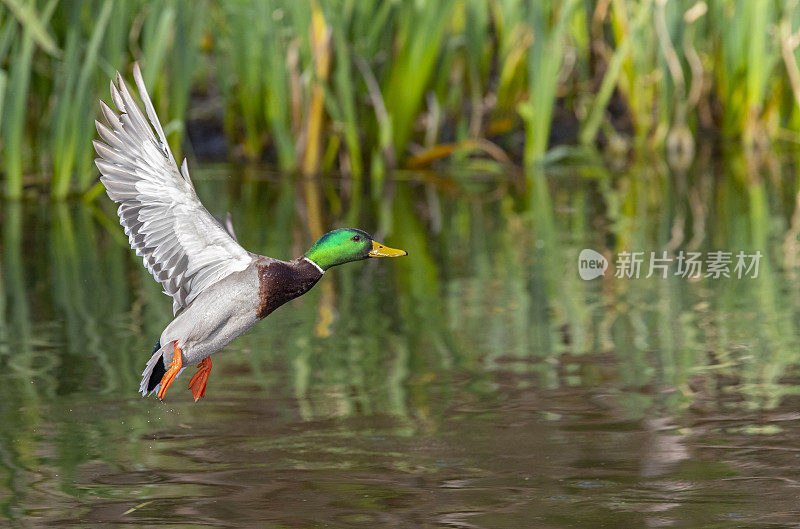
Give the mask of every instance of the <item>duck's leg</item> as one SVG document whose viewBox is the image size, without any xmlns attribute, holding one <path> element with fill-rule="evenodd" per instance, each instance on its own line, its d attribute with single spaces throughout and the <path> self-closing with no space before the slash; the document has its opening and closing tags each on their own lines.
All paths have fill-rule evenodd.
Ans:
<svg viewBox="0 0 800 529">
<path fill-rule="evenodd" d="M 198 366 L 198 370 L 188 383 L 196 402 L 205 395 L 206 383 L 212 367 L 210 356 L 203 359 Z"/>
<path fill-rule="evenodd" d="M 166 372 L 162 378 L 160 385 L 161 386 L 158 393 L 158 399 L 163 400 L 166 392 L 172 382 L 181 370 L 182 366 L 182 352 L 176 341 L 174 341 L 174 356 Z"/>
</svg>

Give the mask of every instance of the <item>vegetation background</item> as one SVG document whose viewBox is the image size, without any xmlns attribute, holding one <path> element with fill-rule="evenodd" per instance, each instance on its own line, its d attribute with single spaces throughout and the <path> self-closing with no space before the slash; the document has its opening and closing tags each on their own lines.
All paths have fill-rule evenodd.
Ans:
<svg viewBox="0 0 800 529">
<path fill-rule="evenodd" d="M 71 194 L 99 194 L 91 144 L 99 98 L 108 99 L 108 83 L 117 69 L 129 80 L 131 62 L 139 60 L 174 149 L 202 157 L 271 162 L 284 171 L 298 174 L 339 173 L 351 181 L 343 197 L 356 202 L 381 183 L 387 170 L 446 166 L 502 174 L 566 159 L 603 159 L 623 168 L 634 158 L 663 155 L 672 165 L 685 166 L 692 161 L 698 142 L 712 142 L 716 149 L 742 150 L 757 161 L 771 149 L 800 143 L 800 11 L 797 0 L 569 0 L 313 1 L 71 0 L 3 0 L 0 9 L 0 144 L 4 197 L 17 199 L 28 190 L 61 199 Z"/>
</svg>

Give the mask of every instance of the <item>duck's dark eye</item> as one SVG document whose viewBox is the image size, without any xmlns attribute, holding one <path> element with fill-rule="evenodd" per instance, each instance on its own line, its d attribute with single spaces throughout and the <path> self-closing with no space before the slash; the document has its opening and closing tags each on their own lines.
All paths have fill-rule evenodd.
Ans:
<svg viewBox="0 0 800 529">
<path fill-rule="evenodd" d="M 357 235 L 356 235 L 351 238 L 352 241 L 357 242 L 361 240 L 361 236 Z"/>
</svg>

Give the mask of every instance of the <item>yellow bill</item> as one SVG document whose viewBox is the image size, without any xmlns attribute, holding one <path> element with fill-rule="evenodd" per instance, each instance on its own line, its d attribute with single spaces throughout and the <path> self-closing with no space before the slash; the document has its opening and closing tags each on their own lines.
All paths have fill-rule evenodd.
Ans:
<svg viewBox="0 0 800 529">
<path fill-rule="evenodd" d="M 390 248 L 377 242 L 373 241 L 373 247 L 369 254 L 370 257 L 396 257 L 408 255 L 406 251 L 397 249 Z"/>
</svg>

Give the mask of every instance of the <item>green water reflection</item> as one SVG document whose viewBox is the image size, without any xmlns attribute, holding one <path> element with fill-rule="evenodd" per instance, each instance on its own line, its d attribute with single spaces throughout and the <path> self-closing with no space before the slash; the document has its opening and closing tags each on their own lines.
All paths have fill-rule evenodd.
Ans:
<svg viewBox="0 0 800 529">
<path fill-rule="evenodd" d="M 798 309 L 793 183 L 791 164 L 777 164 L 772 174 L 750 173 L 745 162 L 733 160 L 675 173 L 646 162 L 624 175 L 581 166 L 528 176 L 524 181 L 400 173 L 355 210 L 347 210 L 346 190 L 335 178 L 313 183 L 326 198 L 321 217 L 332 227 L 353 218 L 393 246 L 409 250 L 409 258 L 356 264 L 333 270 L 314 291 L 276 312 L 217 358 L 205 400 L 195 405 L 180 386 L 162 403 L 137 396 L 138 379 L 155 340 L 171 316 L 171 304 L 131 252 L 107 200 L 95 204 L 4 203 L 0 217 L 0 520 L 12 526 L 132 526 L 388 527 L 754 527 L 797 524 L 800 449 Z M 239 241 L 252 251 L 285 258 L 300 254 L 310 241 L 303 186 L 263 171 L 209 166 L 195 175 L 199 195 L 214 214 L 232 211 Z M 577 255 L 585 247 L 613 258 L 619 251 L 760 251 L 763 255 L 757 279 L 616 279 L 612 265 L 604 278 L 584 282 L 577 274 Z"/>
</svg>

